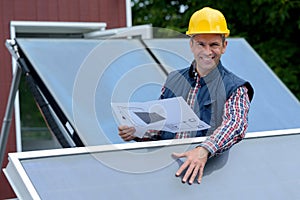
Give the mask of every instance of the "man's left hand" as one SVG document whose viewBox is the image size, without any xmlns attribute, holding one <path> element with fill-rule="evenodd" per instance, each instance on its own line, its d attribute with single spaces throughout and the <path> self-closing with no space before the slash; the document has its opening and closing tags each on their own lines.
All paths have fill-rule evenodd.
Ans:
<svg viewBox="0 0 300 200">
<path fill-rule="evenodd" d="M 173 155 L 177 158 L 181 158 L 185 157 L 187 159 L 186 160 L 181 166 L 176 173 L 176 176 L 180 176 L 182 172 L 186 169 L 187 169 L 182 180 L 183 183 L 187 182 L 188 178 L 189 180 L 189 184 L 192 184 L 197 176 L 198 175 L 197 181 L 200 185 L 202 179 L 204 168 L 208 158 L 209 153 L 205 148 L 201 147 L 198 147 L 183 153 L 173 153 Z"/>
</svg>

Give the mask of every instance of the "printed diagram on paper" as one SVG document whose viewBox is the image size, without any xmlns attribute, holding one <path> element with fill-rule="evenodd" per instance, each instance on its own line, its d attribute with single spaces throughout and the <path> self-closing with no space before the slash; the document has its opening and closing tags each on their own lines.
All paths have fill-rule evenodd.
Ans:
<svg viewBox="0 0 300 200">
<path fill-rule="evenodd" d="M 190 107 L 182 97 L 175 97 L 173 98 L 143 102 L 116 103 L 111 103 L 113 112 L 119 124 L 131 126 L 134 126 L 136 130 L 136 136 L 141 138 L 147 130 L 160 130 L 172 132 L 191 131 L 203 130 L 211 127 L 204 122 L 200 120 Z"/>
</svg>

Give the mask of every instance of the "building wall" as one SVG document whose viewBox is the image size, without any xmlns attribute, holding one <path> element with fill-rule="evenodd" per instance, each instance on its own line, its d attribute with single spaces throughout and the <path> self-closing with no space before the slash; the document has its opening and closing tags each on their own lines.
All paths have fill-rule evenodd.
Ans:
<svg viewBox="0 0 300 200">
<path fill-rule="evenodd" d="M 5 46 L 5 40 L 11 37 L 9 28 L 11 20 L 22 21 L 55 21 L 78 22 L 107 22 L 107 28 L 111 28 L 126 27 L 126 0 L 0 0 L 0 17 L 1 21 L 0 26 L 0 117 L 1 123 L 0 127 L 2 127 L 2 122 L 5 112 L 12 76 L 12 64 L 10 55 Z M 15 197 L 15 195 L 7 181 L 1 169 L 0 183 L 0 199 L 11 198 Z M 7 146 L 7 152 L 15 152 L 16 150 L 15 126 L 13 121 L 12 124 Z M 2 168 L 7 165 L 7 153 L 5 157 Z"/>
</svg>

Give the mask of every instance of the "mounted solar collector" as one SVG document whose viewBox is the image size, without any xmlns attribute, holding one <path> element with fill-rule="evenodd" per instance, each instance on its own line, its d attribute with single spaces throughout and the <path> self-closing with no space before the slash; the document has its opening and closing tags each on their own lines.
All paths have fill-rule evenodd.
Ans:
<svg viewBox="0 0 300 200">
<path fill-rule="evenodd" d="M 228 152 L 209 160 L 204 171 L 203 183 L 190 185 L 181 183 L 180 177 L 175 177 L 175 173 L 182 160 L 175 160 L 169 155 L 175 151 L 182 151 L 193 147 L 196 143 L 200 142 L 202 138 L 194 138 L 178 140 L 169 140 L 154 142 L 132 143 L 113 145 L 104 145 L 91 147 L 62 149 L 19 153 L 14 153 L 9 156 L 10 162 L 4 171 L 20 197 L 27 199 L 91 199 L 95 198 L 112 199 L 123 198 L 126 191 L 126 199 L 166 199 L 170 198 L 174 199 L 193 198 L 216 199 L 240 199 L 242 195 L 245 200 L 260 199 L 299 199 L 300 176 L 297 172 L 299 164 L 299 159 L 294 159 L 289 152 L 296 152 L 300 151 L 298 143 L 300 137 L 298 128 L 297 133 L 280 131 L 274 134 L 270 133 L 269 137 L 256 137 L 246 138 L 242 143 L 235 146 Z M 116 193 L 116 186 L 121 191 Z"/>
<path fill-rule="evenodd" d="M 111 114 L 110 105 L 111 101 L 144 101 L 158 98 L 161 87 L 166 76 L 153 59 L 147 52 L 142 44 L 137 40 L 120 40 L 116 39 L 110 40 L 50 39 L 17 39 L 18 44 L 25 57 L 31 65 L 31 70 L 34 72 L 48 94 L 45 98 L 53 97 L 53 99 L 70 125 L 75 129 L 84 145 L 93 145 L 122 142 L 114 133 L 116 125 Z M 84 127 L 93 131 L 81 130 L 76 130 L 74 117 L 79 112 L 84 115 L 80 116 L 83 123 L 88 125 Z M 100 130 L 96 121 L 92 126 L 88 124 L 94 111 L 96 112 L 95 120 L 99 120 L 100 124 Z M 104 138 L 102 130 L 113 133 Z M 89 113 L 85 113 L 88 109 L 87 106 L 91 106 L 93 110 Z M 90 91 L 89 98 L 83 93 Z M 93 101 L 91 105 L 89 101 Z M 74 115 L 74 108 L 76 112 Z"/>
</svg>

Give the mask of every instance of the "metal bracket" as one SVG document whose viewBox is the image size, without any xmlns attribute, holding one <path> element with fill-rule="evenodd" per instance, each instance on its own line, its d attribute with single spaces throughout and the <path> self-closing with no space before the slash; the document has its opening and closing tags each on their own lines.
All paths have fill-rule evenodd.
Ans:
<svg viewBox="0 0 300 200">
<path fill-rule="evenodd" d="M 13 39 L 8 39 L 7 41 L 6 39 L 5 45 L 10 53 L 16 61 L 17 60 L 20 58 L 20 57 L 17 46 L 16 41 Z"/>
</svg>

